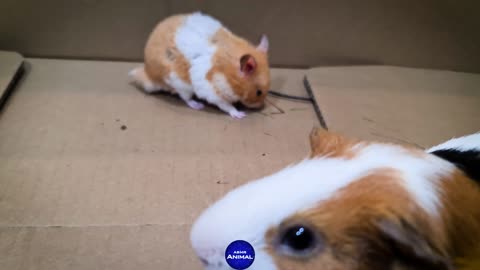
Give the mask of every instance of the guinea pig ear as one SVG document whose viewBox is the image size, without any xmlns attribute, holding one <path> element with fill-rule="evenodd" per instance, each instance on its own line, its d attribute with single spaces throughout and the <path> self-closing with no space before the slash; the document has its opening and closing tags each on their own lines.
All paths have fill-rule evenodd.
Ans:
<svg viewBox="0 0 480 270">
<path fill-rule="evenodd" d="M 432 243 L 428 240 L 427 236 L 423 235 L 416 230 L 414 226 L 410 225 L 405 221 L 401 221 L 397 222 L 385 219 L 384 219 L 377 222 L 377 227 L 380 232 L 381 238 L 387 243 L 386 247 L 390 249 L 389 251 L 393 257 L 392 259 L 406 265 L 412 266 L 416 269 L 454 270 L 453 266 L 449 259 L 439 251 L 439 249 L 434 247 Z"/>
<path fill-rule="evenodd" d="M 263 35 L 262 36 L 259 45 L 257 46 L 257 50 L 262 52 L 267 53 L 269 49 L 269 42 L 268 38 L 265 34 Z"/>
<path fill-rule="evenodd" d="M 255 59 L 252 55 L 248 54 L 244 54 L 240 59 L 240 67 L 241 71 L 244 75 L 248 76 L 254 73 L 257 67 L 257 64 Z"/>
<path fill-rule="evenodd" d="M 320 156 L 328 156 L 326 155 L 335 156 L 346 156 L 350 155 L 350 150 L 352 146 L 357 142 L 355 141 L 337 134 L 318 127 L 314 127 L 311 132 L 309 136 L 311 152 L 311 157 Z"/>
</svg>

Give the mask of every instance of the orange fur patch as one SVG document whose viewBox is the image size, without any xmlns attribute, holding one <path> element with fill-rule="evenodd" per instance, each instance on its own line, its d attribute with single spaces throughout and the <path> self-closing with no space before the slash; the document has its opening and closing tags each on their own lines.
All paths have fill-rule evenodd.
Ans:
<svg viewBox="0 0 480 270">
<path fill-rule="evenodd" d="M 443 209 L 441 214 L 444 222 L 446 225 L 448 240 L 446 244 L 450 255 L 455 258 L 456 263 L 460 265 L 460 269 L 479 269 L 474 266 L 480 266 L 480 189 L 479 185 L 470 179 L 462 172 L 458 170 L 446 179 L 442 179 L 440 187 L 442 191 L 442 201 Z"/>
<path fill-rule="evenodd" d="M 186 15 L 177 15 L 168 18 L 158 24 L 151 34 L 147 42 L 145 49 L 145 70 L 151 80 L 163 86 L 167 85 L 166 84 L 165 80 L 173 70 L 181 80 L 187 83 L 191 84 L 191 81 L 189 73 L 190 65 L 186 58 L 178 49 L 175 44 L 175 34 L 177 29 L 183 22 Z"/>
<path fill-rule="evenodd" d="M 311 151 L 310 158 L 325 156 L 324 157 L 353 159 L 359 151 L 365 147 L 372 144 L 372 142 L 367 142 L 349 138 L 334 132 L 328 131 L 322 128 L 313 128 L 309 136 Z M 411 145 L 400 145 L 394 144 L 397 146 L 401 146 L 406 153 L 420 158 L 425 158 L 428 154 L 423 150 Z M 387 145 L 395 145 L 388 143 L 380 143 Z"/>
<path fill-rule="evenodd" d="M 389 252 L 387 245 L 380 236 L 376 223 L 381 219 L 389 220 L 395 223 L 400 223 L 400 218 L 415 226 L 420 233 L 433 241 L 434 246 L 441 247 L 442 236 L 438 237 L 442 229 L 432 231 L 430 228 L 440 225 L 429 219 L 427 215 L 414 201 L 408 192 L 402 187 L 401 174 L 393 169 L 384 169 L 375 171 L 338 191 L 336 195 L 327 200 L 322 202 L 316 207 L 306 211 L 297 213 L 281 224 L 279 228 L 271 228 L 266 235 L 268 244 L 267 250 L 273 257 L 279 269 L 381 269 L 379 266 L 390 263 L 387 259 L 380 256 L 374 260 L 367 260 L 371 254 L 365 252 L 373 252 L 378 255 Z M 326 247 L 324 251 L 306 260 L 297 260 L 276 254 L 272 244 L 279 230 L 290 224 L 306 224 L 310 224 L 316 230 L 325 235 Z M 370 249 L 370 245 L 374 245 L 377 249 Z M 376 268 L 371 264 L 378 264 Z"/>
<path fill-rule="evenodd" d="M 284 221 L 280 226 L 269 229 L 265 236 L 267 242 L 266 251 L 273 257 L 278 269 L 349 269 L 353 270 L 368 269 L 380 269 L 386 265 L 390 265 L 391 269 L 410 269 L 395 259 L 395 254 L 390 253 L 388 244 L 379 232 L 378 220 L 386 220 L 401 227 L 404 222 L 413 228 L 428 246 L 423 246 L 427 251 L 452 261 L 457 269 L 468 270 L 479 269 L 480 263 L 480 186 L 458 169 L 445 179 L 438 179 L 441 200 L 440 217 L 430 216 L 419 206 L 403 186 L 401 172 L 386 168 L 374 172 L 353 182 L 339 191 L 332 197 L 319 203 L 317 207 L 298 213 Z M 325 236 L 325 249 L 310 258 L 302 259 L 293 259 L 277 253 L 273 244 L 278 233 L 291 224 L 306 224 Z M 314 129 L 311 134 L 312 156 L 323 155 L 339 157 L 350 157 L 355 154 L 348 151 L 354 142 L 321 129 Z M 421 157 L 417 149 L 405 148 L 408 153 Z M 366 260 L 372 253 L 377 260 Z"/>
<path fill-rule="evenodd" d="M 367 144 L 359 141 L 347 138 L 335 133 L 319 128 L 314 128 L 309 135 L 311 151 L 310 158 L 325 156 L 326 157 L 339 158 L 352 159 L 360 149 Z M 355 149 L 354 146 L 358 146 Z"/>
</svg>

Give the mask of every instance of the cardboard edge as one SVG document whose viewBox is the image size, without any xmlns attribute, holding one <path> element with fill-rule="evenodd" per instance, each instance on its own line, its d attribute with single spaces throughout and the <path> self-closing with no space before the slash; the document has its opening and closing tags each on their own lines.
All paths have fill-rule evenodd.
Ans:
<svg viewBox="0 0 480 270">
<path fill-rule="evenodd" d="M 311 100 L 311 102 L 314 108 L 314 110 L 316 114 L 322 128 L 326 130 L 328 130 L 328 126 L 323 115 L 319 105 L 316 99 L 307 76 L 304 76 L 303 83 L 304 83 L 304 87 Z"/>
<path fill-rule="evenodd" d="M 21 54 L 14 52 L 12 53 L 15 53 L 21 59 L 16 71 L 15 72 L 7 87 L 4 92 L 0 97 L 0 112 L 2 111 L 8 99 L 11 95 L 21 79 L 22 79 L 24 74 L 25 74 L 25 59 Z"/>
</svg>

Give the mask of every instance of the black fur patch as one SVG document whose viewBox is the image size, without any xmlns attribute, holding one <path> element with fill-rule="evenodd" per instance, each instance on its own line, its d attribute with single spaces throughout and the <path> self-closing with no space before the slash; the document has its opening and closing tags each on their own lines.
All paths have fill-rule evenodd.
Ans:
<svg viewBox="0 0 480 270">
<path fill-rule="evenodd" d="M 454 164 L 460 169 L 464 171 L 467 175 L 475 181 L 480 183 L 480 151 L 478 150 L 461 151 L 454 149 L 448 149 L 444 150 L 438 150 L 431 153 Z"/>
</svg>

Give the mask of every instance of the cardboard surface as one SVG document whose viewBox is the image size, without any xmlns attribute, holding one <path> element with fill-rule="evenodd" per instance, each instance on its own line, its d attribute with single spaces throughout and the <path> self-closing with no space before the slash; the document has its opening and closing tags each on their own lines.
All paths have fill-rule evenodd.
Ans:
<svg viewBox="0 0 480 270">
<path fill-rule="evenodd" d="M 19 54 L 15 52 L 4 51 L 0 51 L 0 106 L 1 106 L 3 98 L 10 86 L 20 67 L 23 62 L 23 57 Z"/>
<path fill-rule="evenodd" d="M 36 269 L 40 270 L 135 269 L 202 269 L 190 248 L 189 233 L 191 224 L 200 212 L 231 189 L 247 181 L 266 175 L 306 156 L 308 152 L 307 135 L 317 121 L 311 104 L 275 98 L 268 98 L 285 113 L 270 105 L 261 112 L 251 112 L 244 120 L 235 120 L 213 108 L 198 112 L 190 109 L 175 97 L 164 95 L 148 96 L 127 83 L 127 72 L 137 64 L 122 63 L 28 59 L 25 76 L 0 115 L 0 255 L 0 269 L 17 270 Z M 305 70 L 272 70 L 273 89 L 296 95 L 305 95 L 302 83 Z"/>
<path fill-rule="evenodd" d="M 328 128 L 351 136 L 371 140 L 377 140 L 410 144 L 425 148 L 456 136 L 460 136 L 480 131 L 480 74 L 473 74 L 408 68 L 371 66 L 367 67 L 316 68 L 309 70 L 307 75 L 317 102 L 324 117 Z"/>
<path fill-rule="evenodd" d="M 148 36 L 157 22 L 169 15 L 200 10 L 216 17 L 234 32 L 253 42 L 257 42 L 261 34 L 268 34 L 270 41 L 270 60 L 273 65 L 287 67 L 310 67 L 330 65 L 392 65 L 480 72 L 480 49 L 479 20 L 480 1 L 473 0 L 451 1 L 426 0 L 410 2 L 394 0 L 337 0 L 304 0 L 295 5 L 289 0 L 232 0 L 228 1 L 210 0 L 144 0 L 140 1 L 122 0 L 93 0 L 71 1 L 58 0 L 40 1 L 25 1 L 3 0 L 0 4 L 0 10 L 4 11 L 0 17 L 0 46 L 4 49 L 16 50 L 29 57 L 51 57 L 140 61 L 143 57 L 143 49 Z"/>
<path fill-rule="evenodd" d="M 28 59 L 25 76 L 0 114 L 0 255 L 0 269 L 18 270 L 161 269 L 202 269 L 190 248 L 189 233 L 192 222 L 206 207 L 238 185 L 274 172 L 305 157 L 308 152 L 307 136 L 313 126 L 319 125 L 311 103 L 268 97 L 271 103 L 262 111 L 249 113 L 246 119 L 235 120 L 214 108 L 197 111 L 188 108 L 178 98 L 167 95 L 147 95 L 127 83 L 127 72 L 137 64 L 131 63 Z M 406 143 L 426 147 L 452 137 L 480 130 L 480 75 L 389 67 L 343 67 L 306 70 L 273 69 L 272 74 L 272 88 L 287 94 L 305 96 L 302 78 L 307 74 L 315 96 L 330 130 L 361 138 Z"/>
</svg>

